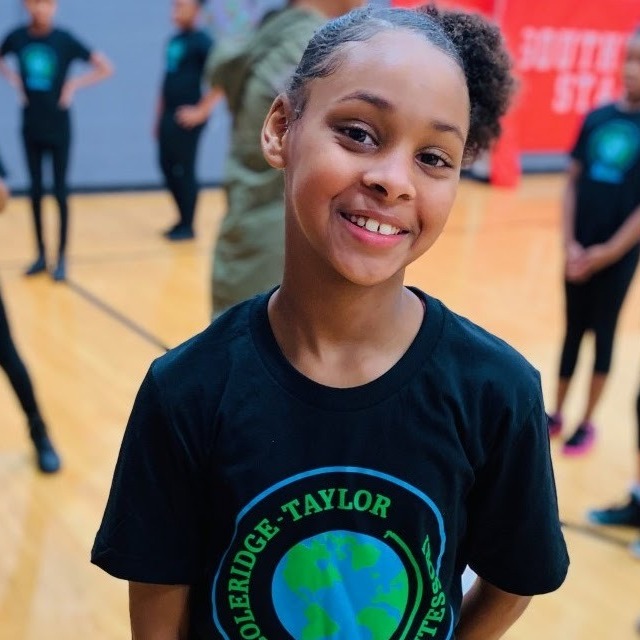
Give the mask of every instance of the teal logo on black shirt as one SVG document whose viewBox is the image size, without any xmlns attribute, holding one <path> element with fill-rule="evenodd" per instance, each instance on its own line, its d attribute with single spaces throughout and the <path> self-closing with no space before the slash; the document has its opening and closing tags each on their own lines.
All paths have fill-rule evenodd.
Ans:
<svg viewBox="0 0 640 640">
<path fill-rule="evenodd" d="M 167 73 L 173 73 L 177 71 L 184 56 L 186 51 L 185 43 L 179 39 L 172 39 L 167 46 Z"/>
<path fill-rule="evenodd" d="M 58 60 L 55 51 L 47 45 L 39 43 L 35 43 L 27 46 L 21 53 L 21 61 L 24 71 L 24 79 L 27 90 L 47 92 L 52 90 L 58 67 Z"/>
<path fill-rule="evenodd" d="M 634 165 L 640 154 L 640 129 L 630 121 L 618 119 L 606 123 L 596 129 L 590 136 L 588 150 L 588 156 L 590 164 L 589 175 L 595 181 L 616 184 L 622 183 L 628 170 Z"/>
</svg>

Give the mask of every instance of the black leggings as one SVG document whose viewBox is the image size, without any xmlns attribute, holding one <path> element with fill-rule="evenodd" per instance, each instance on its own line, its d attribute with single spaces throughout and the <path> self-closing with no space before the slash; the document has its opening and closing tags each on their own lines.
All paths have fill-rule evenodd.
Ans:
<svg viewBox="0 0 640 640">
<path fill-rule="evenodd" d="M 31 381 L 27 370 L 17 351 L 11 336 L 10 330 L 3 303 L 1 293 L 0 296 L 0 366 L 6 373 L 12 386 L 27 417 L 33 416 L 37 413 L 38 409 Z"/>
<path fill-rule="evenodd" d="M 68 230 L 68 190 L 66 181 L 69 160 L 70 142 L 70 135 L 66 132 L 62 132 L 59 142 L 44 142 L 32 139 L 27 136 L 23 137 L 26 159 L 31 181 L 31 191 L 30 193 L 38 253 L 43 255 L 45 250 L 42 222 L 42 200 L 44 193 L 42 170 L 43 160 L 46 155 L 50 155 L 52 160 L 54 187 L 53 192 L 58 204 L 60 225 L 59 230 L 59 242 L 58 249 L 60 258 L 64 256 L 66 249 Z"/>
<path fill-rule="evenodd" d="M 175 121 L 173 113 L 167 112 L 161 117 L 159 132 L 159 162 L 167 187 L 171 193 L 179 211 L 180 224 L 192 228 L 199 189 L 196 177 L 196 160 L 198 144 L 203 127 L 199 126 L 189 130 L 178 125 Z"/>
<path fill-rule="evenodd" d="M 579 284 L 565 282 L 566 307 L 566 329 L 560 365 L 560 378 L 570 378 L 574 372 L 582 339 L 586 331 L 591 330 L 595 333 L 595 352 L 594 373 L 607 374 L 610 370 L 616 326 L 620 310 L 633 277 L 637 263 L 637 253 L 633 252 L 618 263 L 597 273 L 587 282 Z"/>
</svg>

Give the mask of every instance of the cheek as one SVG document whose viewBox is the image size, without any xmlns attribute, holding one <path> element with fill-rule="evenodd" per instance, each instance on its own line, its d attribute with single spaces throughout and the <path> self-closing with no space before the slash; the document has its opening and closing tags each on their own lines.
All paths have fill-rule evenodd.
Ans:
<svg viewBox="0 0 640 640">
<path fill-rule="evenodd" d="M 452 179 L 448 180 L 443 180 L 427 186 L 423 198 L 421 205 L 423 212 L 424 223 L 429 234 L 434 233 L 439 234 L 442 230 L 447 221 L 454 203 L 456 195 L 459 179 Z"/>
</svg>

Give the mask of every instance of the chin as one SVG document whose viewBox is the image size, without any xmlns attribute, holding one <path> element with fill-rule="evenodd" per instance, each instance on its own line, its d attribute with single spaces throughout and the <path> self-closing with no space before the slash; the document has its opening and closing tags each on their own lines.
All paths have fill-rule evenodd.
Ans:
<svg viewBox="0 0 640 640">
<path fill-rule="evenodd" d="M 364 272 L 358 269 L 349 269 L 343 268 L 337 270 L 340 276 L 346 281 L 353 285 L 364 288 L 371 288 L 386 284 L 395 279 L 402 283 L 404 275 L 404 269 L 399 269 L 395 270 L 389 269 L 381 269 Z"/>
</svg>

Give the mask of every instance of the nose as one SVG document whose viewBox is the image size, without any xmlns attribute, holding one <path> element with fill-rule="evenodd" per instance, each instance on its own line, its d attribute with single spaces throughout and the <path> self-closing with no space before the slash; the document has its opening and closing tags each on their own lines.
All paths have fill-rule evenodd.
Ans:
<svg viewBox="0 0 640 640">
<path fill-rule="evenodd" d="M 413 178 L 413 173 L 415 169 L 414 160 L 412 156 L 397 150 L 371 158 L 371 163 L 363 175 L 363 182 L 367 188 L 391 202 L 399 200 L 409 201 L 415 199 L 416 193 Z"/>
</svg>

